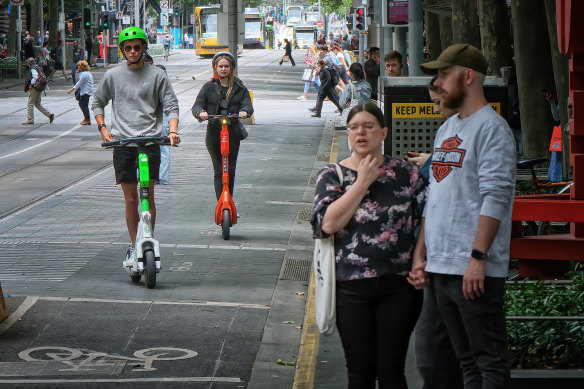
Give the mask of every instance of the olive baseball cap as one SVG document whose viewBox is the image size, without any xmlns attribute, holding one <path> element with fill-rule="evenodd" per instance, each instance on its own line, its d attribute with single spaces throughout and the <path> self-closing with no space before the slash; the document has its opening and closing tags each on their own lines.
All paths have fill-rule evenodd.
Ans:
<svg viewBox="0 0 584 389">
<path fill-rule="evenodd" d="M 429 73 L 435 73 L 440 69 L 456 65 L 469 68 L 486 75 L 488 67 L 488 62 L 480 51 L 475 47 L 469 44 L 454 44 L 443 51 L 437 59 L 420 65 L 423 70 Z"/>
</svg>

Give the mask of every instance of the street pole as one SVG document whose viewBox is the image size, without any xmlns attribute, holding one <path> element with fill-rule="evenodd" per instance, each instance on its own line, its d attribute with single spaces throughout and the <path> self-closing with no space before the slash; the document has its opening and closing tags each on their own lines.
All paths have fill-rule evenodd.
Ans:
<svg viewBox="0 0 584 389">
<path fill-rule="evenodd" d="M 141 26 L 140 25 L 140 0 L 135 0 L 134 5 L 134 9 L 135 21 L 134 25 L 137 27 Z"/>
<path fill-rule="evenodd" d="M 420 0 L 409 2 L 409 20 L 408 33 L 409 37 L 408 42 L 409 64 L 408 73 L 409 76 L 420 76 L 423 74 L 419 66 L 422 62 L 423 50 L 423 20 L 422 1 Z"/>
<path fill-rule="evenodd" d="M 236 66 L 235 71 L 236 76 L 237 74 L 237 63 L 238 25 L 238 0 L 226 0 L 228 3 L 228 47 L 229 51 L 235 59 Z"/>
<path fill-rule="evenodd" d="M 42 37 L 41 42 L 41 47 L 44 42 L 45 30 L 46 32 L 44 25 L 44 0 L 39 0 L 40 4 L 39 8 L 40 10 L 40 28 L 41 32 L 40 32 Z"/>
<path fill-rule="evenodd" d="M 365 61 L 364 60 L 364 39 L 363 32 L 361 31 L 358 32 L 359 36 L 359 63 L 363 66 Z"/>
<path fill-rule="evenodd" d="M 81 0 L 81 28 L 80 37 L 81 43 L 80 41 L 80 46 L 85 48 L 85 26 L 84 11 L 84 7 L 85 3 L 84 0 Z"/>
<path fill-rule="evenodd" d="M 66 48 L 65 41 L 66 43 L 65 30 L 65 15 L 64 0 L 61 0 L 61 13 L 60 17 L 61 23 L 61 41 L 63 42 L 62 55 L 62 63 L 65 69 L 66 67 Z"/>
<path fill-rule="evenodd" d="M 17 69 L 17 78 L 21 78 L 22 77 L 22 73 L 21 68 L 22 68 L 21 55 L 22 33 L 21 6 L 17 6 L 18 11 L 17 12 L 17 26 L 16 30 L 17 34 Z"/>
</svg>

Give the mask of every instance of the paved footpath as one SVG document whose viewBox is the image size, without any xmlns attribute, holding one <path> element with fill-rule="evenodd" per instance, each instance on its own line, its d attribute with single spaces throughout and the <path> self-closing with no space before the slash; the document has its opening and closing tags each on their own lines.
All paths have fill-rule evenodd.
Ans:
<svg viewBox="0 0 584 389">
<path fill-rule="evenodd" d="M 277 65 L 281 52 L 264 51 L 261 56 L 263 73 L 258 74 L 257 65 L 242 63 L 241 76 L 247 86 L 254 90 L 255 126 L 247 126 L 250 136 L 241 145 L 234 196 L 241 218 L 231 231 L 231 240 L 224 241 L 212 217 L 215 205 L 211 163 L 204 144 L 205 126 L 195 121 L 189 111 L 198 88 L 180 95 L 182 145 L 172 150 L 171 185 L 156 187 L 157 220 L 156 235 L 162 245 L 163 268 L 154 290 L 132 283 L 120 264 L 128 242 L 124 219 L 121 190 L 115 186 L 112 167 L 104 168 L 0 220 L 0 280 L 11 316 L 0 324 L 0 388 L 108 388 L 121 387 L 198 388 L 338 388 L 346 386 L 343 355 L 337 338 L 320 338 L 306 309 L 313 244 L 309 225 L 316 172 L 331 160 L 346 153 L 346 135 L 334 131 L 332 104 L 325 103 L 323 119 L 312 119 L 306 110 L 315 102 L 293 100 L 299 95 L 302 66 L 281 68 Z M 105 154 L 96 139 L 82 146 L 89 156 Z M 16 111 L 16 92 L 7 91 L 5 102 Z M 179 53 L 167 66 L 171 75 L 172 61 L 183 58 Z"/>
</svg>

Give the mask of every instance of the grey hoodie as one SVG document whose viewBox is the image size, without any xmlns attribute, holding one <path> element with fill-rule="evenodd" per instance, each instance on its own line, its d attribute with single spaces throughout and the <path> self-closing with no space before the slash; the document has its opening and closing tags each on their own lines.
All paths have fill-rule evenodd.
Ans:
<svg viewBox="0 0 584 389">
<path fill-rule="evenodd" d="M 494 111 L 491 105 L 487 105 L 468 117 L 461 120 L 458 115 L 454 115 L 443 124 L 436 134 L 426 206 L 424 210 L 425 224 L 425 241 L 427 249 L 427 262 L 426 271 L 441 274 L 463 275 L 468 265 L 477 231 L 480 216 L 488 216 L 500 220 L 500 226 L 496 236 L 488 252 L 486 267 L 486 275 L 492 277 L 507 277 L 511 228 L 511 217 L 514 195 L 516 162 L 514 138 L 506 121 Z"/>
<path fill-rule="evenodd" d="M 162 136 L 162 117 L 163 111 L 169 119 L 179 119 L 179 113 L 178 100 L 173 90 L 171 82 L 163 70 L 155 66 L 144 64 L 140 69 L 131 69 L 124 64 L 107 71 L 93 95 L 92 108 L 95 115 L 104 114 L 104 108 L 112 99 L 112 121 L 111 128 L 107 127 L 115 138 L 120 138 L 142 136 Z"/>
</svg>

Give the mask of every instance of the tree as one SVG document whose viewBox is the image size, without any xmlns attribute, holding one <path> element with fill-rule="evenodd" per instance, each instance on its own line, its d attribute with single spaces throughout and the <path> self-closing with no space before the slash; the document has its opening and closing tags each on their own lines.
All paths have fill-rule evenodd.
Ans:
<svg viewBox="0 0 584 389">
<path fill-rule="evenodd" d="M 30 0 L 31 23 L 29 27 L 30 34 L 33 39 L 33 45 L 37 45 L 39 34 L 42 30 L 39 26 L 40 22 L 39 11 L 39 5 L 40 5 L 38 0 Z"/>
<path fill-rule="evenodd" d="M 9 21 L 7 52 L 7 56 L 17 56 L 16 50 L 17 46 L 16 45 L 17 39 L 20 39 L 20 37 L 17 37 L 16 28 L 17 13 L 15 9 L 13 9 L 10 14 Z"/>
<path fill-rule="evenodd" d="M 519 101 L 521 116 L 521 129 L 523 137 L 523 143 L 524 157 L 529 158 L 547 156 L 549 144 L 553 128 L 553 120 L 551 115 L 549 103 L 543 98 L 542 89 L 546 88 L 551 90 L 555 89 L 549 36 L 545 11 L 544 0 L 533 0 L 529 2 L 511 1 L 514 37 L 514 48 L 519 94 Z"/>
<path fill-rule="evenodd" d="M 59 5 L 58 0 L 50 0 L 49 7 L 49 21 L 48 25 L 49 35 L 49 47 L 53 48 L 57 46 L 57 42 L 58 20 L 58 11 Z"/>
<path fill-rule="evenodd" d="M 479 0 L 479 17 L 480 25 L 481 47 L 482 52 L 489 63 L 489 75 L 501 76 L 500 71 L 501 67 L 506 66 L 511 66 L 512 62 L 509 21 L 507 9 L 505 0 Z"/>
<path fill-rule="evenodd" d="M 480 49 L 480 44 L 478 28 L 478 17 L 476 5 L 476 0 L 452 0 L 452 25 L 453 39 L 454 43 L 468 43 Z"/>
<path fill-rule="evenodd" d="M 453 43 L 452 19 L 452 18 L 445 15 L 439 15 L 438 20 L 439 20 L 440 38 L 442 48 L 446 48 L 452 45 Z"/>
<path fill-rule="evenodd" d="M 439 56 L 442 51 L 442 48 L 440 36 L 440 27 L 439 18 L 437 14 L 429 11 L 425 11 L 426 42 L 426 46 L 427 50 L 431 56 L 431 58 L 435 59 Z M 426 0 L 426 5 L 431 6 L 437 4 L 437 0 Z"/>
</svg>

